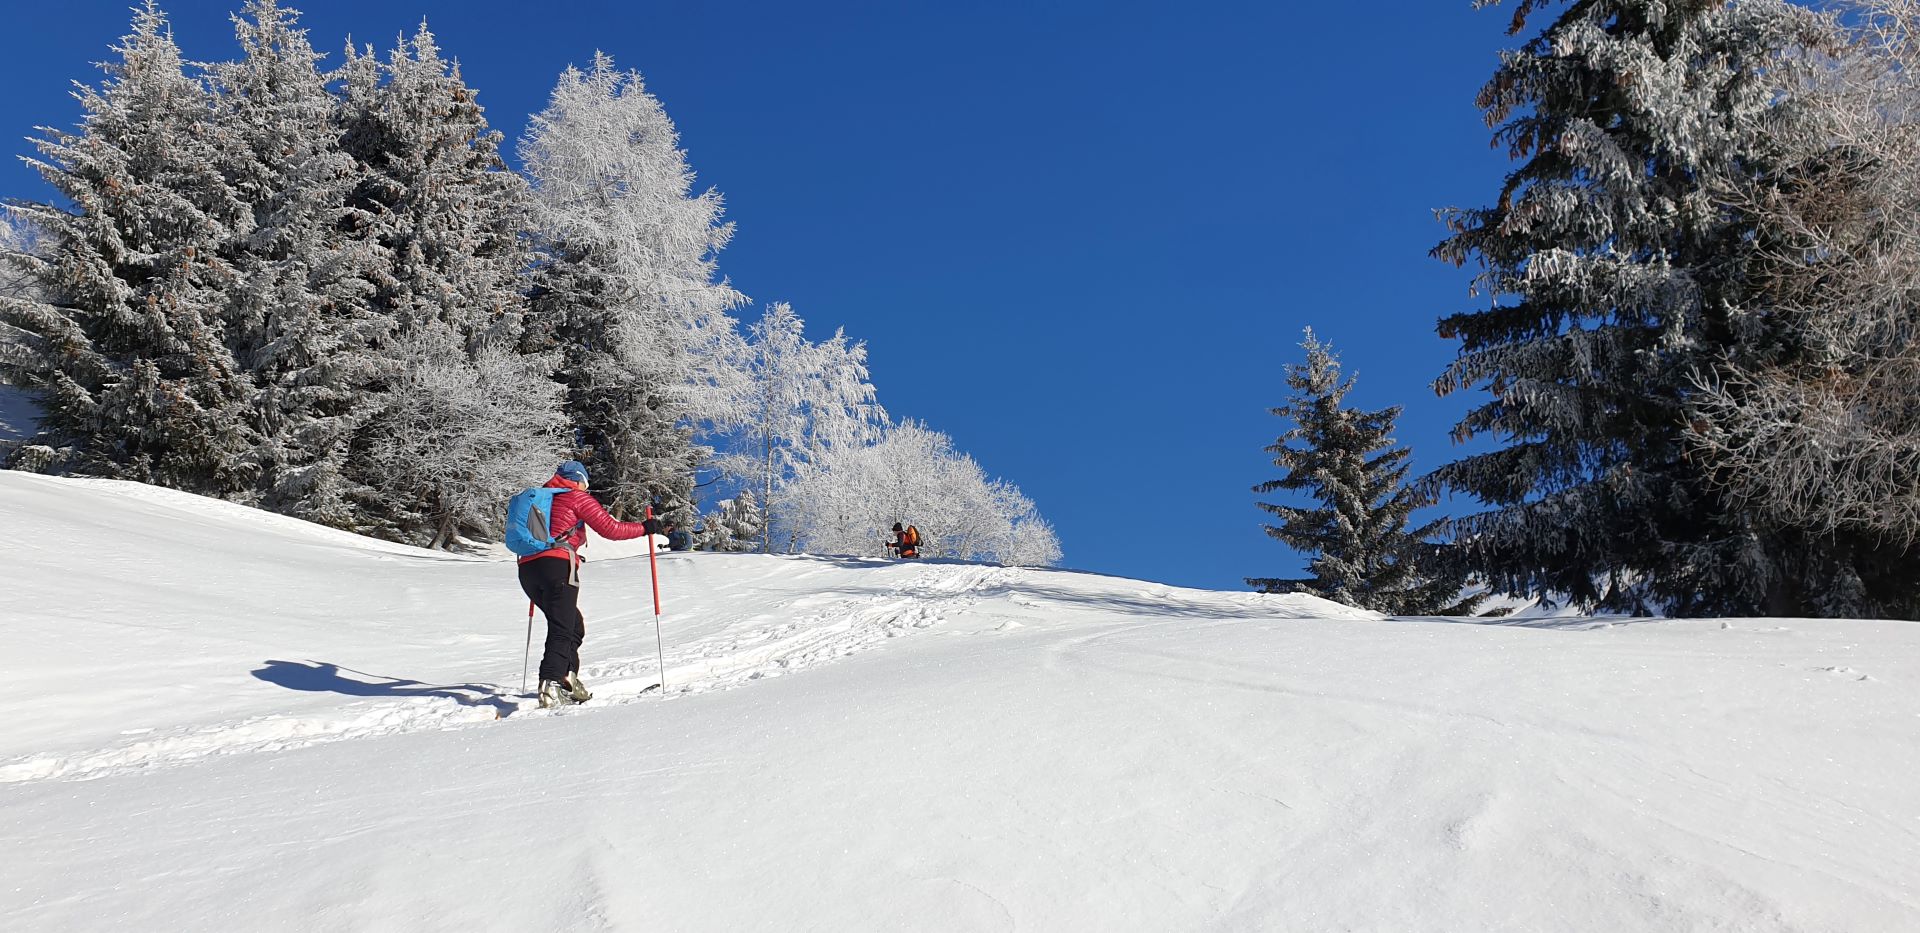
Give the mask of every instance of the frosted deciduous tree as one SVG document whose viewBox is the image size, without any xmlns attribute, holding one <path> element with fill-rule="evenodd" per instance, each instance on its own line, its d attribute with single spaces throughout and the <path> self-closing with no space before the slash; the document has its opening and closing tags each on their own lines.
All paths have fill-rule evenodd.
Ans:
<svg viewBox="0 0 1920 933">
<path fill-rule="evenodd" d="M 375 413 L 364 430 L 361 466 L 378 479 L 377 490 L 404 490 L 407 498 L 382 509 L 367 509 L 383 535 L 441 548 L 465 531 L 495 529 L 502 504 L 510 493 L 548 474 L 565 455 L 565 419 L 559 410 L 561 387 L 540 373 L 528 370 L 525 358 L 507 348 L 484 346 L 471 356 L 462 349 L 460 336 L 449 327 L 436 325 L 406 337 L 393 390 L 382 395 L 387 407 Z"/>
<path fill-rule="evenodd" d="M 720 461 L 723 468 L 757 492 L 768 517 L 761 548 L 772 551 L 775 524 L 789 528 L 788 545 L 794 547 L 792 509 L 796 507 L 788 486 L 791 480 L 837 451 L 860 449 L 879 439 L 887 418 L 868 379 L 865 344 L 850 342 L 842 330 L 817 345 L 804 338 L 804 323 L 786 303 L 776 303 L 750 328 L 741 399 L 736 405 L 740 424 L 734 451 Z"/>
<path fill-rule="evenodd" d="M 1920 545 L 1920 304 L 1913 289 L 1920 280 L 1920 20 L 1920 0 L 1869 0 L 1857 5 L 1847 45 L 1795 93 L 1793 120 L 1774 120 L 1769 130 L 1784 141 L 1783 168 L 1765 180 L 1734 179 L 1723 189 L 1726 203 L 1756 218 L 1762 231 L 1751 273 L 1755 288 L 1733 318 L 1742 331 L 1767 337 L 1770 353 L 1743 355 L 1701 372 L 1699 391 L 1691 401 L 1690 440 L 1735 502 L 1763 522 L 1797 531 L 1809 542 L 1802 559 L 1826 570 L 1804 600 L 1825 615 L 1920 618 L 1920 579 L 1912 572 Z"/>
<path fill-rule="evenodd" d="M 1729 208 L 1715 193 L 1730 180 L 1769 178 L 1784 162 L 1770 125 L 1793 105 L 1789 94 L 1812 49 L 1832 42 L 1832 19 L 1781 0 L 1602 0 L 1569 4 L 1533 41 L 1506 55 L 1478 102 L 1519 165 L 1488 208 L 1442 212 L 1452 234 L 1435 252 L 1455 264 L 1478 263 L 1491 306 L 1442 319 L 1440 334 L 1460 342 L 1459 357 L 1435 384 L 1442 395 L 1477 387 L 1491 394 L 1455 428 L 1459 440 L 1494 434 L 1506 446 L 1449 464 L 1432 475 L 1436 487 L 1473 494 L 1491 507 L 1456 524 L 1472 563 L 1498 591 L 1562 591 L 1583 605 L 1684 614 L 1807 611 L 1824 574 L 1798 560 L 1808 542 L 1756 524 L 1688 449 L 1688 401 L 1698 371 L 1762 350 L 1731 314 L 1749 297 L 1747 270 L 1761 236 L 1753 217 Z M 1561 4 L 1548 0 L 1518 0 L 1512 30 L 1521 31 L 1533 14 Z"/>
<path fill-rule="evenodd" d="M 1063 553 L 1058 537 L 1051 523 L 1039 515 L 1036 506 L 1015 488 L 1008 484 L 1006 505 L 1003 513 L 1009 516 L 1012 527 L 1003 547 L 997 551 L 997 561 L 1012 566 L 1032 567 L 1053 566 L 1061 561 Z"/>
<path fill-rule="evenodd" d="M 0 298 L 0 323 L 8 337 L 0 360 L 10 381 L 37 391 L 42 408 L 40 445 L 57 450 L 64 467 L 222 496 L 248 488 L 254 479 L 244 456 L 256 439 L 246 417 L 247 381 L 225 343 L 221 311 L 235 283 L 234 269 L 220 256 L 218 246 L 247 228 L 250 218 L 242 199 L 217 170 L 215 129 L 208 91 L 188 74 L 161 11 L 150 1 L 138 10 L 101 87 L 75 85 L 85 116 L 75 132 L 43 127 L 38 159 L 27 160 L 65 198 L 65 204 L 18 204 L 14 209 L 48 240 L 45 251 L 11 254 L 9 262 L 35 279 L 35 293 Z"/>
<path fill-rule="evenodd" d="M 883 556 L 886 529 L 896 522 L 915 525 L 922 535 L 921 555 L 1034 566 L 1054 564 L 1062 556 L 1056 536 L 1029 499 L 1010 483 L 988 479 L 975 460 L 954 450 L 951 439 L 914 421 L 890 428 L 875 444 L 833 446 L 807 462 L 789 486 L 789 510 L 773 517 L 780 530 L 806 552 Z"/>
<path fill-rule="evenodd" d="M 595 479 L 613 510 L 634 516 L 656 499 L 665 514 L 688 521 L 694 472 L 712 453 L 694 442 L 696 427 L 728 420 L 728 406 L 736 398 L 740 337 L 730 311 L 746 300 L 715 273 L 715 258 L 731 236 L 732 226 L 722 222 L 722 198 L 712 188 L 698 193 L 675 127 L 637 72 L 617 70 L 609 56 L 596 55 L 590 70 L 566 69 L 544 110 L 533 117 L 518 149 L 533 186 L 533 228 L 539 236 L 540 255 L 534 283 L 530 340 L 559 352 L 568 413 L 590 450 Z"/>
<path fill-rule="evenodd" d="M 1445 546 L 1433 540 L 1448 524 L 1444 517 L 1410 529 L 1411 513 L 1434 502 L 1406 484 L 1411 450 L 1397 445 L 1391 435 L 1401 410 L 1398 406 L 1371 411 L 1348 407 L 1343 402 L 1354 386 L 1352 377 L 1344 380 L 1337 357 L 1307 329 L 1304 341 L 1305 363 L 1288 364 L 1286 380 L 1293 394 L 1273 413 L 1293 423 L 1268 449 L 1284 475 L 1254 487 L 1256 493 L 1292 492 L 1308 494 L 1316 503 L 1308 507 L 1261 502 L 1260 507 L 1282 521 L 1266 527 L 1267 534 L 1310 557 L 1311 579 L 1249 578 L 1248 583 L 1269 592 L 1304 592 L 1363 608 L 1394 614 L 1428 614 L 1464 610 L 1458 597 L 1465 579 L 1444 564 Z"/>
</svg>

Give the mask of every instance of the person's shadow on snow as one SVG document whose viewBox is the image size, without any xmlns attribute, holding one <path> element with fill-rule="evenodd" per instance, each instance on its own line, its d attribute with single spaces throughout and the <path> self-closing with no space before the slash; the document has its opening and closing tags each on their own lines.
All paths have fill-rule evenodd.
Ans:
<svg viewBox="0 0 1920 933">
<path fill-rule="evenodd" d="M 361 697 L 444 697 L 467 706 L 492 706 L 504 715 L 515 709 L 497 686 L 485 684 L 430 685 L 420 681 L 374 675 L 324 662 L 267 660 L 264 667 L 250 672 L 258 679 L 294 690 L 313 692 L 328 692 Z M 369 680 L 343 676 L 342 671 Z"/>
</svg>

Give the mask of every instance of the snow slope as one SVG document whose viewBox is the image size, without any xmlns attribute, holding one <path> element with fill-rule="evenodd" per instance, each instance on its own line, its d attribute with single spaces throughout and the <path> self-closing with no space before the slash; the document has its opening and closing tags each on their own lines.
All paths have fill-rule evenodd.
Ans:
<svg viewBox="0 0 1920 933">
<path fill-rule="evenodd" d="M 0 742 L 0 929 L 499 930 L 665 929 L 1920 930 L 1920 626 L 1899 622 L 1523 620 L 1494 625 L 1382 619 L 1309 598 L 1195 591 L 1087 574 L 978 566 L 697 553 L 661 557 L 667 692 L 640 694 L 654 674 L 653 614 L 644 556 L 600 560 L 586 568 L 587 678 L 601 696 L 558 715 L 526 709 L 517 694 L 527 618 L 508 563 L 416 551 L 146 486 L 0 473 L 1 569 L 12 593 L 0 612 L 0 685 L 9 709 Z"/>
</svg>

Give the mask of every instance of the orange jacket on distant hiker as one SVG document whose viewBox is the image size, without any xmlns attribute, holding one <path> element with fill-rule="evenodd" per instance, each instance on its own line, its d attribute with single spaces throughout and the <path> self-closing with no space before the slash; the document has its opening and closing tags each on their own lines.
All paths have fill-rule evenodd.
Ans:
<svg viewBox="0 0 1920 933">
<path fill-rule="evenodd" d="M 921 539 L 916 527 L 908 524 L 905 529 L 898 532 L 898 536 L 892 546 L 901 558 L 917 558 Z"/>
</svg>

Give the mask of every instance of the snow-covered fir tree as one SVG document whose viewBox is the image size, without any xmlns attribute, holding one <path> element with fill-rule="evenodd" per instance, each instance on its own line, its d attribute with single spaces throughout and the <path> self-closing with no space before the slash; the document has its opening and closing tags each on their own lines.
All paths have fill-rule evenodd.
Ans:
<svg viewBox="0 0 1920 933">
<path fill-rule="evenodd" d="M 552 357 L 522 353 L 526 309 L 521 276 L 531 260 L 521 236 L 529 206 L 525 181 L 507 170 L 499 154 L 500 134 L 489 129 L 474 90 L 465 85 L 458 66 L 441 58 L 435 39 L 424 24 L 381 64 L 371 54 L 348 51 L 342 119 L 345 151 L 356 160 L 359 176 L 348 200 L 351 232 L 376 255 L 370 308 L 391 331 L 375 348 L 382 371 L 366 401 L 374 412 L 352 437 L 346 473 L 361 529 L 421 543 L 445 544 L 461 533 L 494 531 L 498 510 L 476 511 L 476 501 L 501 502 L 542 470 L 529 471 L 529 463 L 562 457 L 564 418 L 539 384 L 555 368 Z M 521 439 L 515 450 L 482 443 L 462 475 L 395 474 L 393 465 L 436 454 L 416 427 L 431 420 L 446 432 Z M 477 404 L 455 397 L 466 391 L 526 391 L 502 404 Z M 421 369 L 439 374 L 424 384 L 408 375 Z"/>
<path fill-rule="evenodd" d="M 506 169 L 500 154 L 501 135 L 489 128 L 475 90 L 465 84 L 458 64 L 442 58 L 435 38 L 423 23 L 411 38 L 401 42 L 382 65 L 370 52 L 347 51 L 342 144 L 363 172 L 349 198 L 357 233 L 383 250 L 387 268 L 372 301 L 396 318 L 401 335 L 425 330 L 431 322 L 447 325 L 468 345 L 516 343 L 524 326 L 524 300 L 515 286 L 530 257 L 520 238 L 530 206 L 526 181 Z"/>
<path fill-rule="evenodd" d="M 1478 101 L 1519 165 L 1489 208 L 1444 212 L 1453 235 L 1435 250 L 1443 260 L 1482 265 L 1479 288 L 1495 299 L 1490 307 L 1443 318 L 1440 334 L 1460 342 L 1459 358 L 1435 384 L 1442 395 L 1480 387 L 1491 394 L 1455 428 L 1460 441 L 1494 434 L 1508 445 L 1449 464 L 1432 475 L 1437 488 L 1473 494 L 1492 508 L 1456 523 L 1471 563 L 1499 591 L 1565 593 L 1582 605 L 1683 614 L 1816 611 L 1806 597 L 1830 581 L 1834 568 L 1802 561 L 1810 541 L 1757 525 L 1688 450 L 1688 400 L 1696 374 L 1758 350 L 1766 338 L 1742 331 L 1731 315 L 1747 299 L 1747 270 L 1758 238 L 1751 218 L 1728 208 L 1715 193 L 1728 178 L 1763 178 L 1780 165 L 1780 146 L 1767 130 L 1809 48 L 1830 42 L 1830 20 L 1783 0 L 1602 0 L 1569 4 L 1532 42 L 1507 54 Z M 1547 0 L 1519 0 L 1512 15 L 1515 33 L 1538 11 L 1561 5 Z"/>
<path fill-rule="evenodd" d="M 1062 557 L 1057 538 L 1032 501 L 1010 482 L 989 479 L 973 459 L 957 451 L 948 436 L 911 421 L 887 429 L 877 443 L 827 445 L 802 464 L 787 488 L 787 510 L 773 515 L 777 536 L 791 540 L 804 552 L 882 556 L 889 552 L 884 548 L 892 523 L 913 524 L 922 536 L 922 557 L 976 560 L 1023 566 L 1050 566 Z"/>
<path fill-rule="evenodd" d="M 135 12 L 131 34 L 121 40 L 102 86 L 75 85 L 85 116 L 75 132 L 43 127 L 38 159 L 28 160 L 66 201 L 14 207 L 48 242 L 38 254 L 14 253 L 8 259 L 35 279 L 36 295 L 0 299 L 0 324 L 7 325 L 7 347 L 0 355 L 8 380 L 37 391 L 43 409 L 37 446 L 54 449 L 59 467 L 218 495 L 249 489 L 255 475 L 247 456 L 258 438 L 248 421 L 248 381 L 227 347 L 222 317 L 237 275 L 218 247 L 249 227 L 252 217 L 240 195 L 220 173 L 212 100 L 205 86 L 189 76 L 160 9 L 150 0 Z"/>
<path fill-rule="evenodd" d="M 1410 529 L 1411 513 L 1434 502 L 1407 484 L 1411 449 L 1397 445 L 1392 436 L 1400 407 L 1368 411 L 1344 405 L 1355 379 L 1344 379 L 1337 356 L 1308 329 L 1302 344 L 1306 362 L 1287 365 L 1286 380 L 1292 392 L 1285 404 L 1271 411 L 1293 423 L 1267 450 L 1284 475 L 1253 487 L 1256 493 L 1292 492 L 1308 494 L 1317 503 L 1310 507 L 1261 502 L 1260 507 L 1282 521 L 1266 527 L 1268 535 L 1309 556 L 1310 579 L 1249 578 L 1248 583 L 1270 593 L 1304 592 L 1363 608 L 1404 615 L 1466 611 L 1459 597 L 1464 577 L 1450 566 L 1446 546 L 1433 540 L 1448 524 L 1444 517 Z"/>
<path fill-rule="evenodd" d="M 221 249 L 239 277 L 226 311 L 230 345 L 253 381 L 253 420 L 261 440 L 250 456 L 262 469 L 260 496 L 269 508 L 338 526 L 355 524 L 343 477 L 351 437 L 371 412 L 360 404 L 383 369 L 370 357 L 393 331 L 392 317 L 374 313 L 368 302 L 376 278 L 374 246 L 343 233 L 348 196 L 358 177 L 354 161 L 340 149 L 339 99 L 330 93 L 316 53 L 297 24 L 298 13 L 269 0 L 249 0 L 243 15 L 233 17 L 241 58 L 212 66 L 221 170 L 251 209 L 251 227 Z"/>
<path fill-rule="evenodd" d="M 783 548 L 798 547 L 794 498 L 788 494 L 788 483 L 809 467 L 817 465 L 833 451 L 864 448 L 881 438 L 887 417 L 868 378 L 865 344 L 850 341 L 842 330 L 816 345 L 804 337 L 804 321 L 785 303 L 776 303 L 750 328 L 740 418 L 742 423 L 733 452 L 719 461 L 723 468 L 756 492 L 768 518 L 763 534 L 762 551 L 773 551 L 776 524 L 787 530 Z"/>
<path fill-rule="evenodd" d="M 912 513 L 928 532 L 927 552 L 1026 564 L 1057 560 L 1058 540 L 1030 502 L 1008 483 L 990 481 L 944 437 L 914 424 L 891 429 L 868 378 L 865 347 L 842 332 L 812 343 L 790 306 L 773 305 L 744 341 L 730 312 L 745 299 L 716 273 L 715 257 L 731 236 L 717 192 L 697 190 L 672 122 L 638 77 L 598 55 L 589 70 L 568 69 L 521 144 L 532 183 L 507 170 L 475 95 L 424 25 L 383 60 L 349 45 L 342 69 L 324 73 L 295 11 L 274 0 L 248 0 L 233 22 L 241 54 L 191 77 L 157 7 L 143 7 L 104 85 L 80 90 L 87 117 L 77 132 L 47 131 L 38 166 L 70 203 L 16 205 L 9 229 L 35 233 L 0 248 L 10 275 L 0 297 L 0 373 L 35 392 L 48 413 L 24 466 L 128 477 L 224 496 L 356 531 L 435 546 L 494 529 L 500 502 L 570 453 L 590 459 L 603 497 L 631 518 L 650 505 L 690 526 L 693 473 L 713 460 L 702 436 L 730 442 L 721 468 L 744 487 L 712 525 L 712 547 L 875 549 L 866 526 Z M 820 508 L 855 502 L 859 482 L 919 474 L 855 512 L 825 520 Z"/>
<path fill-rule="evenodd" d="M 729 311 L 746 300 L 723 280 L 716 280 L 715 259 L 732 234 L 716 190 L 697 192 L 675 127 L 637 72 L 618 70 L 609 56 L 596 55 L 590 70 L 568 69 L 561 75 L 545 110 L 534 116 L 518 150 L 534 187 L 533 225 L 541 246 L 534 282 L 530 339 L 558 351 L 562 360 L 558 377 L 567 389 L 566 409 L 586 448 L 597 488 L 615 514 L 639 515 L 650 502 L 671 518 L 690 523 L 693 475 L 713 451 L 694 442 L 696 426 L 726 419 L 726 406 L 734 398 L 740 340 Z"/>
<path fill-rule="evenodd" d="M 746 552 L 758 549 L 763 541 L 764 515 L 752 490 L 744 489 L 730 499 L 719 502 L 715 511 L 709 514 L 698 538 L 697 547 L 702 550 L 730 552 Z"/>
</svg>

